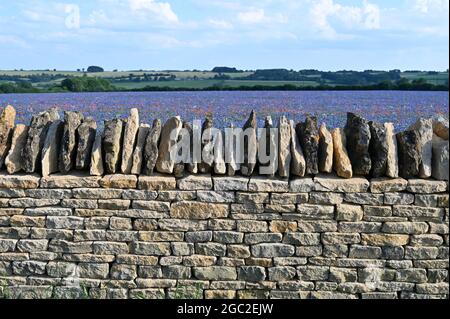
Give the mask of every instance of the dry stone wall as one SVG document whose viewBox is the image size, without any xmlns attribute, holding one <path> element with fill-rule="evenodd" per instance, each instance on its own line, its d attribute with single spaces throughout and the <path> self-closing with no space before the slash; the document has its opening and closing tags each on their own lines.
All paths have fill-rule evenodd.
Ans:
<svg viewBox="0 0 450 319">
<path fill-rule="evenodd" d="M 351 298 L 448 298 L 449 235 L 448 182 L 414 179 L 344 179 L 328 175 L 288 180 L 257 177 L 225 177 L 205 175 L 191 175 L 179 179 L 165 175 L 144 176 L 124 175 L 91 176 L 79 173 L 43 177 L 27 174 L 11 175 L 3 172 L 0 176 L 0 297 L 5 298 Z"/>
<path fill-rule="evenodd" d="M 208 133 L 201 146 L 206 153 L 215 148 L 218 134 L 210 133 L 214 121 L 210 117 L 201 125 L 187 123 L 177 116 L 164 123 L 157 119 L 150 125 L 140 123 L 137 110 L 131 110 L 129 118 L 105 121 L 103 131 L 98 130 L 96 122 L 78 112 L 66 112 L 62 118 L 55 109 L 35 115 L 28 126 L 15 123 L 15 109 L 9 105 L 0 114 L 0 298 L 255 298 L 372 299 L 449 298 L 448 120 L 441 117 L 418 120 L 409 130 L 395 134 L 393 124 L 369 122 L 355 114 L 349 114 L 346 127 L 330 130 L 311 116 L 297 124 L 284 117 L 276 124 L 267 116 L 264 127 L 278 133 L 263 140 L 258 132 L 256 113 L 252 112 L 244 127 L 247 131 L 243 163 L 236 161 L 233 150 L 193 161 L 193 154 L 176 163 L 170 154 L 172 145 L 187 137 L 180 132 L 188 131 L 187 144 L 192 147 L 198 131 Z M 265 149 L 278 146 L 277 152 L 269 154 L 270 163 L 262 162 L 259 156 Z M 231 153 L 231 162 L 223 160 Z M 258 175 L 265 168 L 265 176 Z"/>
</svg>

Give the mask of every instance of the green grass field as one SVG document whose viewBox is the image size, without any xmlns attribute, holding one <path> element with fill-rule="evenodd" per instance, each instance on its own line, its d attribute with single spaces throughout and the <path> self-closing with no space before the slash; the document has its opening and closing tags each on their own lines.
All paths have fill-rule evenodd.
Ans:
<svg viewBox="0 0 450 319">
<path fill-rule="evenodd" d="M 266 86 L 280 86 L 288 84 L 302 87 L 319 85 L 321 79 L 320 75 L 308 75 L 309 81 L 275 81 L 241 80 L 237 79 L 251 75 L 254 72 L 226 73 L 231 79 L 227 80 L 214 79 L 220 74 L 209 71 L 174 71 L 168 70 L 164 71 L 144 70 L 118 71 L 107 71 L 99 73 L 88 73 L 73 71 L 31 70 L 0 70 L 0 76 L 12 76 L 21 81 L 32 81 L 33 86 L 42 89 L 46 89 L 60 84 L 62 80 L 69 76 L 76 77 L 86 76 L 91 77 L 98 77 L 108 79 L 115 87 L 126 89 L 139 89 L 148 86 L 157 88 L 161 87 L 195 89 L 202 89 L 214 86 L 230 87 L 251 86 L 261 85 Z M 424 79 L 429 83 L 436 85 L 442 85 L 448 83 L 449 76 L 448 72 L 403 72 L 400 76 L 409 80 Z M 175 80 L 165 81 L 154 81 L 146 80 L 145 76 L 153 78 L 158 74 L 167 76 L 175 76 Z M 325 83 L 331 86 L 339 86 L 343 83 L 332 82 L 327 80 Z M 30 78 L 33 76 L 41 76 L 44 75 L 42 81 Z M 8 79 L 0 79 L 0 83 L 8 82 Z M 50 79 L 48 76 L 54 76 Z"/>
</svg>

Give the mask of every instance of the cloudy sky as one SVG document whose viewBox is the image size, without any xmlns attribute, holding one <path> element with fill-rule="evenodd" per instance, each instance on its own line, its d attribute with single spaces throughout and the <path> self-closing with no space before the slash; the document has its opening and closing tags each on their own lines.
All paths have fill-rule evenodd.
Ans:
<svg viewBox="0 0 450 319">
<path fill-rule="evenodd" d="M 65 1 L 35 0 L 16 0 L 12 1 L 0 1 L 0 69 L 41 69 L 54 68 L 62 70 L 72 70 L 94 64 L 110 69 L 128 70 L 133 69 L 209 69 L 218 64 L 246 69 L 282 67 L 296 69 L 313 68 L 323 70 L 355 69 L 411 69 L 444 70 L 448 68 L 449 42 L 449 0 L 222 0 L 69 0 Z"/>
</svg>

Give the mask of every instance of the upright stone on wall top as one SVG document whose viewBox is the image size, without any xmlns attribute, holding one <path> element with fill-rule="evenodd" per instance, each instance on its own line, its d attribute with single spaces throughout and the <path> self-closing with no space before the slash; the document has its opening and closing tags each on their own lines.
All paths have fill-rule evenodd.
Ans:
<svg viewBox="0 0 450 319">
<path fill-rule="evenodd" d="M 370 152 L 372 165 L 371 172 L 371 177 L 380 177 L 385 176 L 387 167 L 388 153 L 388 144 L 386 130 L 384 125 L 370 121 L 369 124 L 371 135 L 369 150 Z"/>
<path fill-rule="evenodd" d="M 279 126 L 278 124 L 279 134 L 279 147 L 278 168 L 278 172 L 279 176 L 284 178 L 288 178 L 290 174 L 291 158 L 291 133 L 290 124 L 288 120 L 284 115 L 279 120 Z"/>
<path fill-rule="evenodd" d="M 133 153 L 131 174 L 139 175 L 142 171 L 144 155 L 144 151 L 146 139 L 150 131 L 150 126 L 147 124 L 141 124 L 138 130 L 136 145 L 135 149 Z"/>
<path fill-rule="evenodd" d="M 388 149 L 386 169 L 386 176 L 393 178 L 399 177 L 398 149 L 397 140 L 393 123 L 385 123 L 384 126 L 386 131 L 387 149 Z"/>
<path fill-rule="evenodd" d="M 331 173 L 333 168 L 333 139 L 332 135 L 328 130 L 325 123 L 320 126 L 319 133 L 319 171 L 325 173 Z"/>
<path fill-rule="evenodd" d="M 404 178 L 410 178 L 417 177 L 419 174 L 421 158 L 419 146 L 419 140 L 420 138 L 418 134 L 415 130 L 409 130 L 397 134 L 398 151 L 399 169 L 399 175 Z"/>
<path fill-rule="evenodd" d="M 56 108 L 51 109 L 33 116 L 29 127 L 27 139 L 25 146 L 22 151 L 23 165 L 24 170 L 28 173 L 32 173 L 40 169 L 41 159 L 41 151 L 44 144 L 48 128 L 52 122 L 57 120 L 60 118 L 58 112 Z"/>
<path fill-rule="evenodd" d="M 8 105 L 2 112 L 0 115 L 0 169 L 2 168 L 6 157 L 8 153 L 11 146 L 11 141 L 15 122 L 16 112 L 12 106 Z"/>
<path fill-rule="evenodd" d="M 297 134 L 300 139 L 301 146 L 305 156 L 306 166 L 306 174 L 312 174 L 314 175 L 319 173 L 318 163 L 319 141 L 320 140 L 316 117 L 307 116 L 305 122 L 298 123 L 296 127 Z"/>
<path fill-rule="evenodd" d="M 63 134 L 61 142 L 61 146 L 59 162 L 59 168 L 62 173 L 67 173 L 75 166 L 77 146 L 77 140 L 76 131 L 79 126 L 82 122 L 84 118 L 83 114 L 79 112 L 66 111 L 64 114 L 64 125 Z"/>
<path fill-rule="evenodd" d="M 97 123 L 91 118 L 86 118 L 83 122 L 77 129 L 77 138 L 78 142 L 76 158 L 76 168 L 79 170 L 85 170 L 90 168 L 91 162 L 91 156 L 92 150 L 96 135 Z"/>
<path fill-rule="evenodd" d="M 177 117 L 173 117 L 166 122 L 163 127 L 161 133 L 161 138 L 159 148 L 159 153 L 158 158 L 156 164 L 156 168 L 158 172 L 168 174 L 172 174 L 175 162 L 175 158 L 173 158 L 171 153 L 178 139 L 178 136 L 182 127 L 182 123 L 181 119 L 178 115 Z"/>
<path fill-rule="evenodd" d="M 145 146 L 144 150 L 144 154 L 143 173 L 146 175 L 152 175 L 154 171 L 158 157 L 159 153 L 159 144 L 161 133 L 161 122 L 158 118 L 153 121 L 153 125 L 147 137 Z"/>
<path fill-rule="evenodd" d="M 104 173 L 103 155 L 102 150 L 102 146 L 103 134 L 98 130 L 97 130 L 94 142 L 92 148 L 90 164 L 90 175 L 97 176 L 102 176 Z"/>
<path fill-rule="evenodd" d="M 347 142 L 346 146 L 351 162 L 354 174 L 357 175 L 369 175 L 371 168 L 371 159 L 369 149 L 371 134 L 369 124 L 366 120 L 352 113 L 347 113 L 347 122 L 345 127 L 346 141 Z"/>
<path fill-rule="evenodd" d="M 47 134 L 42 151 L 42 158 L 41 162 L 42 172 L 42 176 L 45 177 L 51 174 L 59 171 L 58 161 L 60 152 L 61 144 L 61 140 L 63 133 L 64 122 L 57 120 L 52 123 L 49 128 Z"/>
<path fill-rule="evenodd" d="M 256 165 L 257 157 L 257 125 L 256 112 L 253 110 L 243 128 L 245 138 L 244 139 L 244 145 L 243 149 L 244 153 L 243 159 L 244 158 L 243 162 L 240 167 L 242 175 L 247 176 L 252 175 Z"/>
<path fill-rule="evenodd" d="M 353 175 L 353 172 L 351 162 L 346 149 L 346 138 L 344 133 L 341 128 L 337 128 L 332 131 L 333 143 L 333 167 L 339 177 L 350 179 Z"/>
<path fill-rule="evenodd" d="M 133 154 L 135 146 L 136 138 L 140 123 L 139 118 L 139 114 L 138 109 L 132 108 L 130 111 L 130 115 L 127 120 L 125 125 L 122 152 L 121 172 L 124 174 L 130 174 L 132 169 L 133 163 Z"/>
<path fill-rule="evenodd" d="M 21 124 L 17 124 L 15 127 L 13 132 L 11 146 L 8 154 L 5 160 L 5 163 L 8 173 L 11 174 L 17 173 L 23 169 L 23 165 L 22 150 L 25 146 L 27 140 L 28 132 L 28 126 Z"/>
<path fill-rule="evenodd" d="M 123 124 L 122 120 L 118 119 L 111 120 L 105 121 L 104 128 L 103 141 L 104 166 L 106 174 L 113 174 L 117 172 L 119 168 L 120 157 L 121 153 L 121 146 L 122 136 Z"/>
<path fill-rule="evenodd" d="M 427 178 L 431 177 L 432 171 L 432 149 L 433 127 L 433 123 L 431 119 L 418 119 L 416 123 L 410 126 L 409 130 L 416 130 L 418 137 L 418 147 L 420 156 L 419 173 L 420 178 Z"/>
</svg>

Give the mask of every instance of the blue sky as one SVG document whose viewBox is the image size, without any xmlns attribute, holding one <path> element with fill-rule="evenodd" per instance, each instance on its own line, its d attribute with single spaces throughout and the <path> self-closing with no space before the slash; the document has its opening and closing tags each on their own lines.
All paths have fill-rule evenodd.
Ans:
<svg viewBox="0 0 450 319">
<path fill-rule="evenodd" d="M 152 69 L 208 69 L 220 65 L 233 66 L 244 69 L 269 68 L 279 67 L 297 69 L 313 68 L 323 70 L 404 69 L 444 70 L 448 69 L 449 41 L 449 0 L 210 0 L 102 0 L 82 1 L 17 0 L 0 2 L 0 69 L 48 69 L 71 70 L 99 64 L 109 70 Z"/>
</svg>

